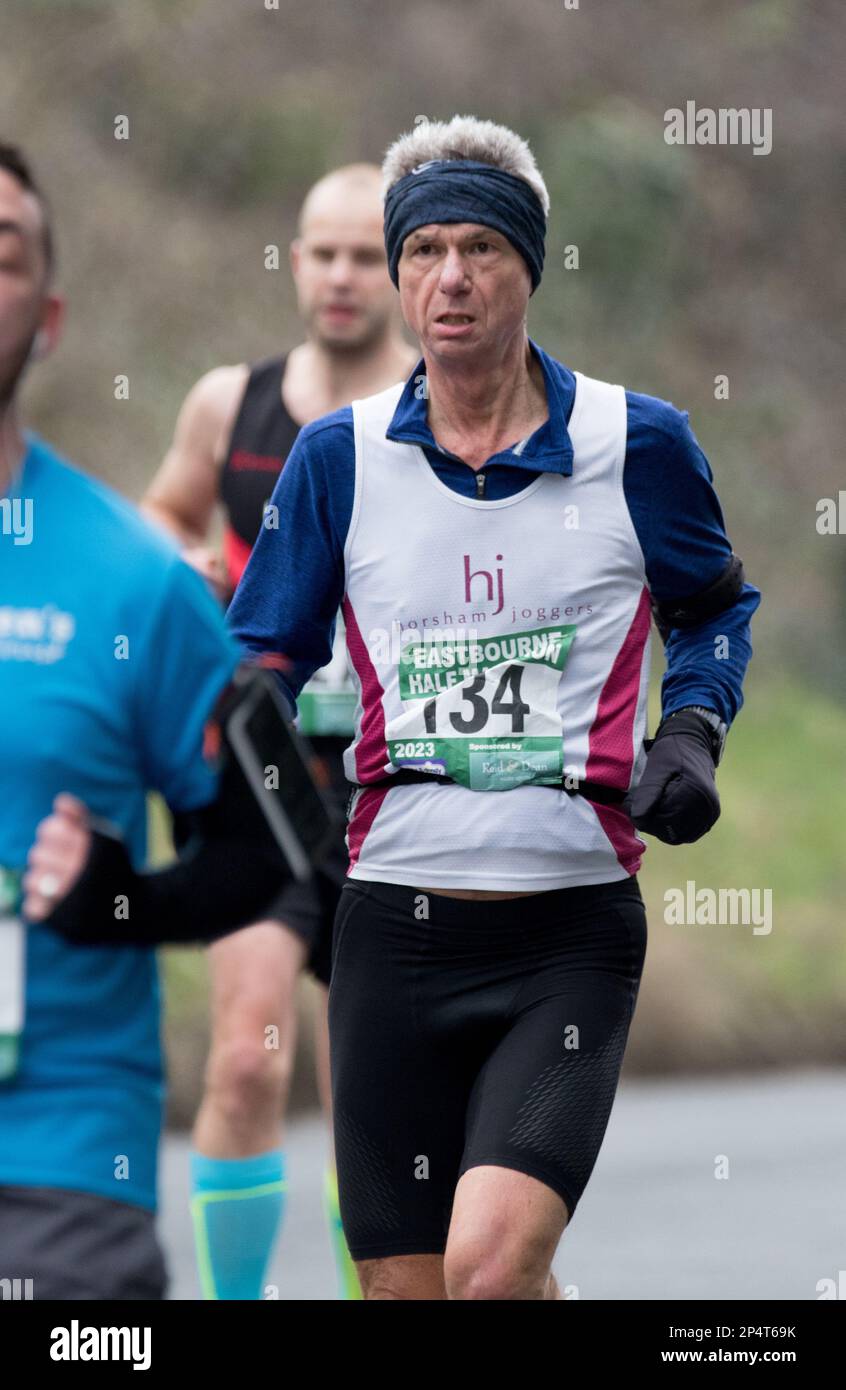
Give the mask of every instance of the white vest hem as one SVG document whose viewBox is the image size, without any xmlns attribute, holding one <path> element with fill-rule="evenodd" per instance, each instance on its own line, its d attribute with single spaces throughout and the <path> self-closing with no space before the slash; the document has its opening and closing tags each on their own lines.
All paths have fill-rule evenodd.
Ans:
<svg viewBox="0 0 846 1390">
<path fill-rule="evenodd" d="M 613 864 L 599 871 L 589 872 L 575 868 L 568 873 L 545 875 L 533 872 L 530 879 L 525 875 L 517 878 L 502 876 L 476 875 L 465 870 L 452 874 L 436 867 L 421 872 L 417 880 L 410 882 L 408 873 L 398 870 L 382 869 L 368 858 L 366 865 L 356 865 L 347 876 L 357 881 L 372 881 L 411 887 L 423 886 L 429 888 L 514 892 L 551 891 L 556 889 L 621 881 L 632 876 L 618 862 L 615 873 Z"/>
</svg>

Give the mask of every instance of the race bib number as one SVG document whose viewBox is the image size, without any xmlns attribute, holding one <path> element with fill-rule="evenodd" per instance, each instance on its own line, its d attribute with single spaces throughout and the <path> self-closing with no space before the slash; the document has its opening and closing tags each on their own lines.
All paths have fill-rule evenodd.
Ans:
<svg viewBox="0 0 846 1390">
<path fill-rule="evenodd" d="M 563 776 L 563 728 L 557 705 L 558 686 L 575 634 L 575 625 L 558 625 L 515 634 L 474 640 L 460 638 L 411 642 L 402 652 L 399 665 L 399 691 L 405 707 L 403 713 L 389 723 L 386 734 L 390 759 L 394 765 L 450 777 L 472 790 L 503 791 L 527 783 L 556 784 Z"/>
<path fill-rule="evenodd" d="M 345 631 L 342 616 L 338 614 L 332 658 L 328 665 L 318 670 L 300 693 L 297 702 L 298 713 L 297 728 L 307 736 L 338 736 L 351 737 L 354 731 L 357 694 L 350 677 L 347 662 Z"/>
<path fill-rule="evenodd" d="M 0 868 L 0 1083 L 11 1080 L 17 1072 L 20 1058 L 20 1045 L 24 1021 L 25 946 L 26 942 L 25 926 L 16 913 L 19 903 L 21 874 Z"/>
</svg>

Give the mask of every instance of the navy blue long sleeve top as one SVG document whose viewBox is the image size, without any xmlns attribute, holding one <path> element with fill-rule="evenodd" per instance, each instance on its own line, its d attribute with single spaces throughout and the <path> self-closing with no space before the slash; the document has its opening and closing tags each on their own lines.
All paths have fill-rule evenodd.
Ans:
<svg viewBox="0 0 846 1390">
<path fill-rule="evenodd" d="M 347 406 L 302 427 L 275 487 L 263 527 L 228 612 L 235 636 L 254 656 L 283 655 L 287 660 L 277 676 L 292 705 L 311 674 L 330 661 L 337 613 L 344 594 L 344 545 L 353 511 L 355 455 L 352 406 Z M 627 390 L 627 442 L 623 478 L 624 494 L 644 558 L 648 585 L 654 601 L 679 601 L 707 588 L 723 572 L 732 552 L 710 467 L 682 411 L 660 399 Z M 750 620 L 760 602 L 760 591 L 747 581 L 733 606 L 695 627 L 672 630 L 665 644 L 666 668 L 662 683 L 662 715 L 692 704 L 706 705 L 730 725 L 743 703 L 742 684 L 751 653 Z M 486 500 L 498 500 L 524 489 L 542 470 L 572 475 L 575 457 L 567 427 L 577 388 L 573 372 L 529 339 L 544 372 L 549 418 L 527 439 L 491 456 L 484 465 Z M 386 435 L 389 439 L 419 444 L 443 484 L 464 495 L 478 497 L 477 471 L 438 445 L 428 425 L 424 362 L 421 358 L 406 382 Z"/>
</svg>

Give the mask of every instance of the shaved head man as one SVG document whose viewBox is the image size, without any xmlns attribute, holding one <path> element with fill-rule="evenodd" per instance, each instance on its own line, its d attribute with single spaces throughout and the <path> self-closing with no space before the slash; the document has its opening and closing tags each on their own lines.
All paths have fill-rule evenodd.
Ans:
<svg viewBox="0 0 846 1390">
<path fill-rule="evenodd" d="M 356 164 L 331 172 L 315 184 L 302 204 L 297 235 L 290 248 L 290 262 L 296 286 L 299 312 L 310 341 L 336 357 L 339 368 L 345 355 L 363 367 L 362 356 L 391 340 L 397 326 L 396 294 L 386 271 L 381 204 L 381 177 L 376 165 Z M 305 361 L 307 378 L 309 354 L 298 351 Z M 292 366 L 297 367 L 294 352 Z"/>
</svg>

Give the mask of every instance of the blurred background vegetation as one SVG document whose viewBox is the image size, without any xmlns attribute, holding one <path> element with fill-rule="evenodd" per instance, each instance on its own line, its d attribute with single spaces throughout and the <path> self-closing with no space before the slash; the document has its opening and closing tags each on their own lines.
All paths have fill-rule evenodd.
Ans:
<svg viewBox="0 0 846 1390">
<path fill-rule="evenodd" d="M 300 332 L 284 254 L 302 197 L 318 175 L 341 162 L 380 158 L 388 143 L 420 115 L 445 119 L 460 111 L 507 122 L 530 140 L 550 188 L 552 212 L 543 286 L 530 303 L 529 332 L 553 354 L 591 374 L 669 399 L 687 410 L 715 472 L 732 542 L 763 592 L 746 700 L 720 773 L 723 819 L 702 844 L 674 851 L 651 841 L 642 880 L 650 911 L 650 949 L 627 1065 L 630 1072 L 846 1060 L 846 954 L 844 919 L 846 538 L 816 533 L 817 502 L 846 486 L 843 455 L 846 151 L 842 115 L 846 15 L 837 0 L 654 0 L 584 0 L 576 11 L 555 0 L 387 3 L 383 0 L 280 0 L 276 11 L 256 0 L 4 0 L 0 49 L 0 135 L 26 147 L 56 207 L 61 283 L 71 301 L 63 350 L 31 378 L 27 420 L 82 466 L 137 497 L 164 453 L 181 398 L 203 370 L 294 346 Z M 186 1119 L 194 1104 L 205 1048 L 204 960 L 199 952 L 172 952 L 166 962 L 175 1117 Z M 663 893 L 687 881 L 773 890 L 772 935 L 755 937 L 749 927 L 670 927 L 663 922 Z M 748 147 L 666 146 L 663 113 L 690 100 L 703 107 L 772 107 L 773 152 L 760 158 Z M 263 268 L 267 244 L 280 245 L 282 270 Z M 295 1095 L 311 1101 L 307 1051 Z M 114 377 L 129 376 L 129 400 L 114 400 Z M 117 115 L 129 117 L 129 140 L 113 138 Z M 718 375 L 729 377 L 729 400 L 714 398 Z M 579 269 L 568 269 L 566 247 L 579 247 Z"/>
</svg>

